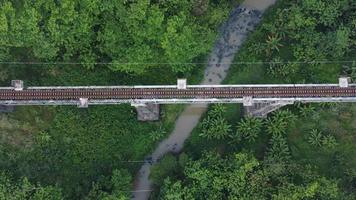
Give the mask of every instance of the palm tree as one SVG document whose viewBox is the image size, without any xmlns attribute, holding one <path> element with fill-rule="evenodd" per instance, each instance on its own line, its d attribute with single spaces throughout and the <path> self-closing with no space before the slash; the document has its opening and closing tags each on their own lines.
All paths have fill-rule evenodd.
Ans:
<svg viewBox="0 0 356 200">
<path fill-rule="evenodd" d="M 281 46 L 282 47 L 284 46 L 281 43 L 281 39 L 278 34 L 273 34 L 275 35 L 269 35 L 266 41 L 267 47 L 266 51 L 267 55 L 272 55 L 270 54 L 274 51 L 279 51 Z"/>
<path fill-rule="evenodd" d="M 272 135 L 284 135 L 287 127 L 287 123 L 283 120 L 280 118 L 269 118 L 266 120 L 267 132 L 268 133 Z"/>
<path fill-rule="evenodd" d="M 225 139 L 229 134 L 231 130 L 231 125 L 229 125 L 227 121 L 222 117 L 221 116 L 214 118 L 213 118 L 209 116 L 208 117 L 204 119 L 201 125 L 201 127 L 202 129 L 200 134 L 198 135 L 210 140 L 213 139 Z"/>
<path fill-rule="evenodd" d="M 214 104 L 212 107 L 212 108 L 208 113 L 209 116 L 214 118 L 221 117 L 226 110 L 226 107 L 222 104 Z"/>
<path fill-rule="evenodd" d="M 311 145 L 319 147 L 322 145 L 322 134 L 319 130 L 315 129 L 312 129 L 310 132 L 308 139 L 308 141 Z"/>
<path fill-rule="evenodd" d="M 161 127 L 160 126 L 157 130 L 153 131 L 149 134 L 150 139 L 153 141 L 157 141 L 161 139 L 166 133 L 166 131 Z"/>
<path fill-rule="evenodd" d="M 199 135 L 203 137 L 209 138 L 208 134 L 209 135 L 208 133 L 207 135 L 210 126 L 213 119 L 208 115 L 207 117 L 203 119 L 202 123 L 199 125 L 201 130 L 201 133 Z"/>
<path fill-rule="evenodd" d="M 237 134 L 239 134 L 239 133 L 246 139 L 250 142 L 254 142 L 258 136 L 259 132 L 260 133 L 262 126 L 262 120 L 257 118 L 249 117 L 240 121 L 237 126 Z"/>
<path fill-rule="evenodd" d="M 320 103 L 319 103 L 322 108 L 333 108 L 338 106 L 339 104 L 336 102 L 322 102 Z"/>
<path fill-rule="evenodd" d="M 284 162 L 288 161 L 291 157 L 289 147 L 287 141 L 285 137 L 280 135 L 273 135 L 269 143 L 270 143 L 270 145 L 267 152 L 267 160 L 278 163 L 280 162 Z"/>
<path fill-rule="evenodd" d="M 280 120 L 285 122 L 289 124 L 290 125 L 294 125 L 297 119 L 297 116 L 290 111 L 291 110 L 286 109 L 282 110 L 280 109 L 275 112 L 275 116 L 274 117 L 278 119 L 276 120 Z"/>
<path fill-rule="evenodd" d="M 337 146 L 337 142 L 334 136 L 333 136 L 329 134 L 329 135 L 324 136 L 322 139 L 322 143 L 324 147 L 324 148 L 328 148 L 332 149 L 336 147 Z"/>
<path fill-rule="evenodd" d="M 212 129 L 213 137 L 213 138 L 218 139 L 222 139 L 226 138 L 231 130 L 231 125 L 229 125 L 227 121 L 224 118 L 220 117 L 215 119 L 214 119 L 212 124 L 213 130 Z"/>
<path fill-rule="evenodd" d="M 302 117 L 307 117 L 311 115 L 315 112 L 315 107 L 314 107 L 311 105 L 305 105 L 307 106 L 302 106 L 300 107 L 300 111 L 299 111 Z"/>
</svg>

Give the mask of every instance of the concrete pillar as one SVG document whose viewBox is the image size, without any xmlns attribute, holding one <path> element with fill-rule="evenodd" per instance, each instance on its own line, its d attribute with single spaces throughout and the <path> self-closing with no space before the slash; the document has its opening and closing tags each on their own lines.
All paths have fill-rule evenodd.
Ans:
<svg viewBox="0 0 356 200">
<path fill-rule="evenodd" d="M 348 77 L 340 77 L 339 80 L 339 87 L 343 88 L 347 88 L 350 82 L 350 78 Z"/>
<path fill-rule="evenodd" d="M 12 79 L 11 84 L 14 88 L 14 90 L 18 91 L 23 90 L 23 81 L 21 80 L 13 80 Z"/>
<path fill-rule="evenodd" d="M 178 79 L 177 82 L 177 89 L 186 89 L 186 84 L 187 86 L 186 82 L 186 79 Z"/>
<path fill-rule="evenodd" d="M 88 98 L 79 98 L 79 102 L 78 107 L 81 108 L 88 108 Z"/>
<path fill-rule="evenodd" d="M 244 96 L 243 99 L 243 106 L 246 107 L 253 106 L 253 100 L 252 96 Z"/>
<path fill-rule="evenodd" d="M 159 120 L 160 113 L 159 104 L 148 103 L 146 104 L 130 104 L 135 107 L 137 112 L 137 119 L 140 121 L 154 121 Z"/>
</svg>

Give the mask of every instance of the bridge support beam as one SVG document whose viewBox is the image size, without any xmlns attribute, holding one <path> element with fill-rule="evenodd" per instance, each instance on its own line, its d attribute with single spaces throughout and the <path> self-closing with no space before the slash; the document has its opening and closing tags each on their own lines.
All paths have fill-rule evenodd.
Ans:
<svg viewBox="0 0 356 200">
<path fill-rule="evenodd" d="M 140 121 L 154 121 L 159 120 L 160 113 L 159 104 L 156 104 L 149 103 L 145 104 L 130 104 L 135 107 L 137 112 L 137 119 Z"/>
<path fill-rule="evenodd" d="M 258 103 L 254 103 L 253 105 L 249 106 L 244 106 L 244 111 L 243 109 L 244 116 L 247 116 L 261 118 L 266 118 L 268 114 L 286 105 L 293 104 L 293 102 L 286 102 L 272 101 L 274 102 Z"/>
</svg>

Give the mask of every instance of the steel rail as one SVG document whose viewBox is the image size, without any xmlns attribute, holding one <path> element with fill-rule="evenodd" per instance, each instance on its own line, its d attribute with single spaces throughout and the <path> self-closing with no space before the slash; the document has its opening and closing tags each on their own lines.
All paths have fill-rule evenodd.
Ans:
<svg viewBox="0 0 356 200">
<path fill-rule="evenodd" d="M 304 87 L 300 86 L 290 87 L 291 86 L 285 87 L 281 86 L 279 87 L 188 87 L 187 89 L 167 88 L 85 88 L 66 88 L 26 89 L 18 91 L 10 89 L 0 89 L 0 100 L 17 100 L 21 101 L 30 100 L 77 100 L 80 98 L 86 98 L 94 100 L 117 99 L 173 99 L 216 98 L 224 99 L 225 98 L 240 98 L 248 96 L 254 98 L 285 98 L 308 97 L 312 98 L 347 97 L 356 97 L 356 87 L 351 87 L 343 88 L 336 86 L 322 86 Z"/>
</svg>

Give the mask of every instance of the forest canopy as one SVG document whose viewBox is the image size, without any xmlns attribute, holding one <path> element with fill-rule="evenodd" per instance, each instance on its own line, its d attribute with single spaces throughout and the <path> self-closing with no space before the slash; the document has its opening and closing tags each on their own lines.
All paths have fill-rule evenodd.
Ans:
<svg viewBox="0 0 356 200">
<path fill-rule="evenodd" d="M 93 68 L 97 62 L 106 63 L 113 70 L 131 73 L 141 74 L 158 66 L 164 64 L 174 72 L 188 72 L 195 66 L 188 64 L 195 58 L 208 52 L 215 38 L 216 28 L 228 13 L 227 4 L 221 1 L 217 3 L 205 1 L 178 0 L 168 1 L 152 1 L 148 0 L 126 1 L 113 1 L 96 0 L 28 1 L 22 0 L 14 1 L 4 0 L 0 5 L 0 59 L 7 61 L 23 61 L 78 62 L 87 68 Z M 184 65 L 179 63 L 189 63 Z"/>
</svg>

